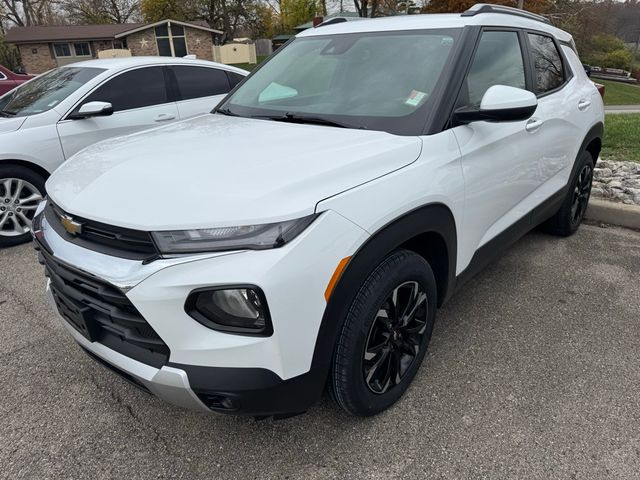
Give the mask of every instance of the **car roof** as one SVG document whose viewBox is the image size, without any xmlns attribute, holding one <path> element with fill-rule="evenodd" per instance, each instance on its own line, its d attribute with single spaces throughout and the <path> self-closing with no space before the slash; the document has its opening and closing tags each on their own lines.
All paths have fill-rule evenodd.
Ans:
<svg viewBox="0 0 640 480">
<path fill-rule="evenodd" d="M 249 74 L 245 70 L 232 66 L 206 60 L 170 57 L 161 57 L 149 56 L 147 57 L 139 56 L 133 57 L 125 57 L 87 60 L 66 65 L 60 68 L 73 67 L 100 68 L 115 72 L 139 66 L 160 65 L 193 65 L 200 66 L 215 67 L 244 75 Z"/>
<path fill-rule="evenodd" d="M 297 37 L 307 37 L 325 35 L 373 32 L 460 28 L 467 26 L 488 26 L 521 28 L 541 31 L 550 34 L 561 41 L 570 42 L 572 38 L 570 34 L 560 29 L 542 21 L 513 14 L 503 13 L 483 12 L 467 16 L 459 14 L 429 14 L 401 15 L 389 17 L 384 17 L 354 21 L 344 21 L 340 23 L 333 23 L 314 28 L 308 29 L 298 34 Z"/>
</svg>

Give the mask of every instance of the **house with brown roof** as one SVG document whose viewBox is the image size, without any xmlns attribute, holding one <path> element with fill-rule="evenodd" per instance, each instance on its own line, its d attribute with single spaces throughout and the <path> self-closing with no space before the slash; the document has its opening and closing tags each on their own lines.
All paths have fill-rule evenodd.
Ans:
<svg viewBox="0 0 640 480">
<path fill-rule="evenodd" d="M 75 25 L 14 27 L 6 33 L 5 41 L 18 47 L 26 71 L 30 73 L 42 73 L 55 67 L 93 58 L 97 58 L 100 51 L 116 49 L 127 49 L 132 56 L 166 56 L 181 57 L 187 55 L 194 55 L 199 59 L 213 60 L 213 47 L 224 32 L 210 28 L 206 22 L 186 22 L 167 19 L 158 22 L 143 24 Z"/>
</svg>

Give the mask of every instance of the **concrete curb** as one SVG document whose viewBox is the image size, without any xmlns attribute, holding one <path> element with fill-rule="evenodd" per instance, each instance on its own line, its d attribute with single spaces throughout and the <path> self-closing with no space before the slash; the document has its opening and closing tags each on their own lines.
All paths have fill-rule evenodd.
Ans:
<svg viewBox="0 0 640 480">
<path fill-rule="evenodd" d="M 595 198 L 590 198 L 589 205 L 585 217 L 586 219 L 623 227 L 640 230 L 640 206 L 623 204 Z"/>
</svg>

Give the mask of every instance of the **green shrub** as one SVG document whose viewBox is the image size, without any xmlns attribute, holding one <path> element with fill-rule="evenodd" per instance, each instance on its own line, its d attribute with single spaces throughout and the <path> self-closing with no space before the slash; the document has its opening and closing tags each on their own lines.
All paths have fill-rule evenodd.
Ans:
<svg viewBox="0 0 640 480">
<path fill-rule="evenodd" d="M 11 70 L 18 68 L 21 64 L 20 57 L 17 49 L 15 46 L 8 44 L 4 42 L 4 38 L 0 35 L 0 64 Z"/>
</svg>

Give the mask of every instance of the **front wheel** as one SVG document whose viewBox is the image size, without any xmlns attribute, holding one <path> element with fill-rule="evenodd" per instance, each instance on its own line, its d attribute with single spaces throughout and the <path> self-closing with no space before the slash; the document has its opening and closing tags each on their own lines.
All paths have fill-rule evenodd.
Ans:
<svg viewBox="0 0 640 480">
<path fill-rule="evenodd" d="M 349 310 L 340 335 L 332 363 L 330 383 L 332 395 L 339 406 L 353 415 L 370 416 L 387 409 L 399 399 L 411 383 L 423 360 L 430 340 L 434 322 L 437 300 L 437 291 L 433 272 L 424 258 L 409 250 L 399 250 L 386 257 L 368 277 L 360 288 Z"/>
<path fill-rule="evenodd" d="M 16 245 L 29 241 L 31 224 L 33 218 L 38 205 L 42 201 L 45 190 L 44 186 L 45 180 L 42 176 L 27 168 L 19 166 L 8 165 L 0 167 L 0 247 Z"/>
</svg>

